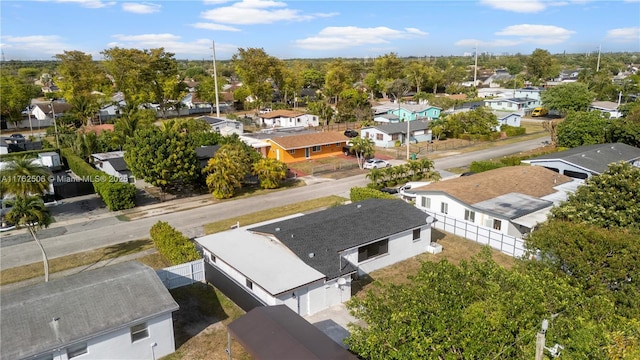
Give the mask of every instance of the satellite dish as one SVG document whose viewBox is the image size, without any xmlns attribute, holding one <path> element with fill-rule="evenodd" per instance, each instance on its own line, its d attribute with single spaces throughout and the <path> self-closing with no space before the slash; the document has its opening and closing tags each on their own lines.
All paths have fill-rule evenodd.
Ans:
<svg viewBox="0 0 640 360">
<path fill-rule="evenodd" d="M 346 280 L 343 278 L 339 278 L 337 281 L 338 285 L 340 285 L 341 286 L 346 284 Z"/>
<path fill-rule="evenodd" d="M 435 222 L 435 218 L 432 216 L 430 215 L 426 217 L 426 222 L 427 224 L 431 224 Z"/>
</svg>

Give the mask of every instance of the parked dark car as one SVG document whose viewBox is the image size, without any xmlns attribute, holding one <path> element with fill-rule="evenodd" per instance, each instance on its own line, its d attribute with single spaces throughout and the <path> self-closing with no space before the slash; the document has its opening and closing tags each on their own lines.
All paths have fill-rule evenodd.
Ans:
<svg viewBox="0 0 640 360">
<path fill-rule="evenodd" d="M 18 133 L 14 133 L 9 136 L 9 138 L 15 142 L 25 142 L 25 138 L 24 135 Z"/>
<path fill-rule="evenodd" d="M 379 190 L 385 193 L 392 194 L 397 194 L 399 192 L 398 188 L 392 188 L 386 187 Z"/>
<path fill-rule="evenodd" d="M 344 133 L 345 136 L 352 138 L 356 137 L 360 134 L 358 132 L 352 129 L 347 129 Z"/>
</svg>

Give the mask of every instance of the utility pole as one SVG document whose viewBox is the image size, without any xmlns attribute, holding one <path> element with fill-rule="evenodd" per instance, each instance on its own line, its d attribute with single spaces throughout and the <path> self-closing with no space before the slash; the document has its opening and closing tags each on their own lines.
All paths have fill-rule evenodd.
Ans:
<svg viewBox="0 0 640 360">
<path fill-rule="evenodd" d="M 216 117 L 220 117 L 219 103 L 218 96 L 217 72 L 216 67 L 215 43 L 215 41 L 212 41 L 213 57 L 213 64 L 214 78 L 215 96 L 216 116 Z"/>
<path fill-rule="evenodd" d="M 548 320 L 544 319 L 541 326 L 541 330 L 537 333 L 536 338 L 535 360 L 543 360 L 544 351 L 545 347 L 545 335 L 548 328 Z"/>
<path fill-rule="evenodd" d="M 477 72 L 478 52 L 477 54 L 478 50 L 477 44 L 476 42 L 475 52 L 475 56 L 474 73 L 474 87 L 476 86 L 477 76 Z"/>
<path fill-rule="evenodd" d="M 596 72 L 599 72 L 600 65 L 601 51 L 601 46 L 600 44 L 598 52 L 597 67 Z"/>
<path fill-rule="evenodd" d="M 54 124 L 54 128 L 56 141 L 56 145 L 58 149 L 60 149 L 59 142 L 58 132 L 57 128 L 57 124 L 54 107 L 54 101 L 53 98 L 50 102 L 52 116 Z"/>
</svg>

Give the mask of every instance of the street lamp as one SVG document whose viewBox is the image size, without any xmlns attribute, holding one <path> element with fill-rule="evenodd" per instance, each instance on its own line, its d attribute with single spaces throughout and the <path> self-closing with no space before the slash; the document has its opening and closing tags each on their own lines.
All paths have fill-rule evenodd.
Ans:
<svg viewBox="0 0 640 360">
<path fill-rule="evenodd" d="M 56 145 L 58 149 L 60 148 L 58 134 L 56 118 L 55 114 L 54 105 L 53 106 L 54 100 L 52 99 L 51 98 L 50 103 L 52 116 L 53 118 L 55 135 L 56 141 Z"/>
</svg>

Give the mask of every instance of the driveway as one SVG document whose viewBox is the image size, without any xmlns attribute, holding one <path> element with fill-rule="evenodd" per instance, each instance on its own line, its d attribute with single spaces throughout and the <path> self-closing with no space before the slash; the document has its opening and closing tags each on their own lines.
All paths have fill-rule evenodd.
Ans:
<svg viewBox="0 0 640 360">
<path fill-rule="evenodd" d="M 342 341 L 350 335 L 347 324 L 352 323 L 361 323 L 363 322 L 350 315 L 344 303 L 342 303 L 329 308 L 312 315 L 305 316 L 305 319 L 323 332 L 337 343 L 345 348 L 349 347 Z"/>
</svg>

